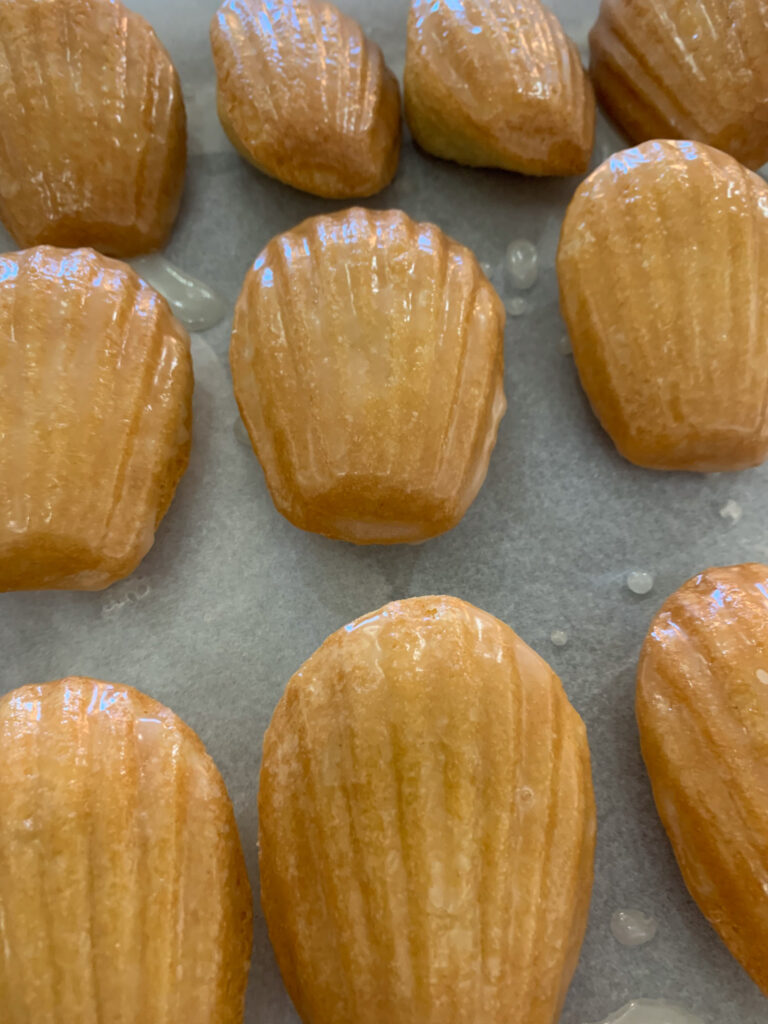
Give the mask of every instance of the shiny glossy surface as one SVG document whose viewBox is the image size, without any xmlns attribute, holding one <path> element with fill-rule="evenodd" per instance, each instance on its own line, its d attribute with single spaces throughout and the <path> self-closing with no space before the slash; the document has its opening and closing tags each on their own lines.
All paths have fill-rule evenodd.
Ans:
<svg viewBox="0 0 768 1024">
<path fill-rule="evenodd" d="M 257 459 L 232 434 L 239 417 L 227 361 L 232 315 L 244 274 L 270 238 L 320 211 L 314 199 L 255 171 L 240 158 L 219 128 L 208 28 L 218 0 L 123 0 L 151 22 L 179 65 L 190 122 L 190 166 L 185 200 L 168 258 L 225 295 L 230 320 L 191 340 L 196 373 L 194 435 L 189 469 L 150 552 L 134 575 L 100 593 L 29 592 L 0 595 L 0 690 L 76 670 L 142 686 L 196 728 L 223 774 L 235 806 L 251 879 L 259 879 L 255 788 L 263 735 L 288 679 L 331 632 L 365 611 L 414 594 L 455 593 L 508 623 L 553 666 L 588 728 L 601 815 L 599 851 L 590 925 L 560 1024 L 596 1022 L 637 996 L 666 997 L 694 1012 L 706 1024 L 766 1024 L 766 999 L 729 953 L 686 892 L 656 812 L 639 750 L 633 702 L 638 646 L 663 598 L 702 567 L 768 559 L 768 463 L 749 473 L 716 475 L 641 472 L 617 454 L 585 400 L 572 360 L 558 352 L 563 333 L 553 263 L 560 226 L 577 181 L 520 177 L 432 159 L 407 140 L 396 180 L 371 206 L 404 208 L 415 221 L 436 223 L 500 275 L 507 245 L 515 238 L 528 238 L 539 248 L 540 281 L 526 296 L 528 315 L 507 321 L 505 390 L 510 402 L 482 491 L 458 527 L 426 545 L 358 548 L 298 530 L 276 513 Z M 246 1024 L 299 1024 L 271 951 L 263 915 L 258 912 Z M 405 58 L 408 0 L 335 0 L 382 48 L 389 66 L 399 74 Z M 621 948 L 608 932 L 609 917 L 619 905 L 636 905 L 660 919 L 659 939 L 638 951 Z M 583 54 L 599 0 L 547 0 Z M 653 595 L 638 599 L 625 588 L 632 569 L 651 570 L 658 578 Z M 599 153 L 625 148 L 601 118 L 597 134 Z M 718 515 L 728 500 L 738 501 L 743 517 L 735 527 Z M 549 640 L 555 628 L 569 631 L 569 645 L 556 649 Z M 144 581 L 152 587 L 148 596 L 131 600 Z"/>
<path fill-rule="evenodd" d="M 156 526 L 164 515 L 188 462 L 193 378 L 188 335 L 172 316 L 165 301 L 126 265 L 89 251 L 40 248 L 0 256 L 0 590 L 53 588 L 100 589 L 133 571 L 152 545 Z"/>
<path fill-rule="evenodd" d="M 133 689 L 81 677 L 17 689 L 0 700 L 0 1002 L 3 1024 L 236 1024 L 241 1020 L 251 941 L 251 896 L 232 808 L 222 779 L 197 736 L 167 708 Z"/>
<path fill-rule="evenodd" d="M 178 76 L 169 56 L 148 23 L 117 0 L 0 0 L 0 218 L 21 247 L 45 244 L 73 247 L 88 245 L 114 256 L 132 256 L 161 247 L 171 232 L 181 199 L 186 157 L 185 111 Z"/>
<path fill-rule="evenodd" d="M 211 288 L 203 282 L 183 271 L 158 253 L 133 259 L 131 265 L 138 275 L 161 294 L 168 302 L 174 315 L 191 331 L 204 331 L 216 326 L 227 314 L 227 307 L 222 298 Z"/>
<path fill-rule="evenodd" d="M 471 253 L 430 224 L 416 224 L 400 211 L 383 212 L 355 209 L 311 219 L 271 241 L 247 275 L 236 311 L 231 357 L 235 394 L 277 508 L 296 526 L 360 544 L 426 540 L 457 525 L 481 487 L 506 403 L 503 390 L 503 305 Z"/>
<path fill-rule="evenodd" d="M 538 0 L 412 0 L 409 18 L 405 78 L 406 113 L 412 133 L 422 147 L 440 157 L 475 166 L 488 166 L 537 175 L 570 175 L 587 170 L 594 140 L 595 101 L 575 45 L 566 35 L 556 16 Z"/>
<path fill-rule="evenodd" d="M 211 40 L 218 79 L 218 108 L 223 127 L 238 152 L 264 172 L 296 188 L 331 199 L 370 196 L 386 187 L 395 175 L 400 149 L 400 96 L 397 80 L 387 67 L 378 46 L 365 36 L 359 24 L 330 4 L 313 0 L 225 0 L 211 22 Z"/>
<path fill-rule="evenodd" d="M 508 286 L 522 290 L 528 290 L 535 286 L 538 280 L 539 272 L 539 255 L 537 247 L 527 239 L 518 239 L 511 242 L 505 254 L 504 268 Z"/>
<path fill-rule="evenodd" d="M 632 1002 L 609 1016 L 599 1024 L 703 1024 L 702 1020 L 683 1008 L 665 1000 L 640 999 Z"/>
<path fill-rule="evenodd" d="M 742 469 L 758 465 L 768 457 L 768 186 L 726 154 L 693 142 L 656 142 L 612 155 L 578 190 L 565 217 L 558 256 L 561 303 L 582 384 L 597 415 L 621 453 L 631 461 L 648 468 L 710 472 Z"/>
<path fill-rule="evenodd" d="M 584 728 L 551 668 L 502 622 L 454 597 L 425 597 L 394 603 L 343 628 L 328 639 L 290 681 L 265 738 L 259 798 L 262 904 L 285 982 L 304 1024 L 470 1024 L 555 1023 L 580 950 L 590 899 L 595 826 L 589 755 Z"/>
<path fill-rule="evenodd" d="M 653 917 L 637 910 L 625 909 L 627 910 L 618 910 L 612 915 L 610 926 L 613 937 L 623 946 L 630 948 L 640 947 L 652 941 L 656 936 L 658 929 L 658 921 Z"/>
<path fill-rule="evenodd" d="M 634 0 L 602 0 L 598 21 L 590 34 L 591 73 L 601 104 L 635 143 L 654 138 L 695 139 L 726 151 L 748 166 L 756 169 L 768 160 L 768 2 L 762 0 L 654 0 L 640 3 Z"/>
<path fill-rule="evenodd" d="M 768 767 L 768 565 L 747 564 L 725 569 L 711 569 L 688 582 L 669 599 L 654 620 L 644 646 L 638 670 L 637 710 L 642 749 L 659 811 L 690 892 L 714 928 L 764 992 L 768 994 Z"/>
</svg>

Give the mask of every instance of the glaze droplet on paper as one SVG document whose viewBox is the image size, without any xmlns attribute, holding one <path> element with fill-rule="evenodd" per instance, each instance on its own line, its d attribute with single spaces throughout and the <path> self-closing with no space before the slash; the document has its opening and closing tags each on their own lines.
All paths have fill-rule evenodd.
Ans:
<svg viewBox="0 0 768 1024">
<path fill-rule="evenodd" d="M 700 1018 L 685 1009 L 674 1004 L 663 1000 L 656 1000 L 640 999 L 632 1002 L 621 1009 L 611 1014 L 598 1024 L 703 1024 Z"/>
<path fill-rule="evenodd" d="M 552 631 L 550 638 L 553 645 L 557 647 L 565 647 L 569 641 L 569 635 L 567 631 L 562 629 L 557 629 Z"/>
<path fill-rule="evenodd" d="M 517 296 L 507 299 L 505 304 L 507 312 L 514 317 L 519 317 L 524 315 L 529 311 L 530 307 L 526 299 Z"/>
<path fill-rule="evenodd" d="M 743 510 L 740 504 L 733 500 L 729 500 L 720 510 L 720 516 L 725 520 L 735 525 L 740 521 L 743 515 Z"/>
<path fill-rule="evenodd" d="M 522 290 L 527 290 L 533 287 L 537 282 L 539 273 L 539 256 L 537 247 L 527 239 L 518 239 L 509 244 L 505 258 L 505 268 L 508 281 L 515 287 Z"/>
<path fill-rule="evenodd" d="M 653 589 L 655 582 L 655 577 L 651 572 L 637 570 L 629 573 L 626 580 L 627 588 L 634 594 L 640 596 L 644 596 L 650 593 Z"/>
<path fill-rule="evenodd" d="M 637 947 L 647 944 L 655 938 L 658 928 L 657 921 L 651 916 L 637 910 L 626 910 L 622 909 L 615 912 L 612 917 L 610 927 L 614 938 L 622 945 L 629 947 Z"/>
<path fill-rule="evenodd" d="M 201 281 L 185 273 L 157 253 L 130 260 L 130 264 L 139 276 L 166 298 L 175 316 L 191 331 L 205 331 L 220 322 L 226 316 L 226 306 L 222 298 L 212 289 Z"/>
<path fill-rule="evenodd" d="M 151 586 L 147 581 L 139 579 L 128 579 L 122 586 L 112 587 L 109 592 L 109 596 L 102 606 L 102 618 L 112 618 L 124 608 L 138 603 L 148 597 L 151 591 Z"/>
</svg>

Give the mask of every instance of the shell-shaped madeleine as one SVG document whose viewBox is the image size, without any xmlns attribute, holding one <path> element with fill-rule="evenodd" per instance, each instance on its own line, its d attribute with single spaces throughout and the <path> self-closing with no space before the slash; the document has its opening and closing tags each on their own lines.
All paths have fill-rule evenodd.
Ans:
<svg viewBox="0 0 768 1024">
<path fill-rule="evenodd" d="M 656 803 L 689 890 L 726 945 L 768 995 L 768 695 L 768 565 L 750 564 L 709 570 L 689 581 L 666 602 L 650 627 L 638 668 L 637 710 L 643 754 L 653 786 Z"/>
<path fill-rule="evenodd" d="M 180 204 L 186 161 L 186 119 L 179 78 L 169 56 L 148 23 L 117 0 L 0 0 L 0 218 L 20 245 L 88 246 L 118 257 L 134 256 L 161 247 L 170 233 Z"/>
<path fill-rule="evenodd" d="M 41 247 L 0 256 L 0 590 L 51 588 L 100 589 L 133 571 L 152 545 L 156 527 L 164 515 L 187 465 L 190 442 L 193 375 L 188 335 L 171 314 L 166 301 L 127 266 L 86 249 L 70 250 Z"/>
<path fill-rule="evenodd" d="M 360 544 L 424 540 L 456 525 L 474 499 L 484 479 L 506 403 L 503 390 L 503 305 L 471 253 L 430 224 L 416 224 L 403 213 L 357 209 L 311 219 L 272 240 L 249 271 L 236 310 L 230 357 L 237 401 L 277 508 L 296 526 Z"/>
<path fill-rule="evenodd" d="M 654 141 L 612 156 L 578 190 L 565 218 L 558 256 L 561 302 L 582 384 L 599 419 L 622 454 L 636 464 L 655 469 L 709 471 L 736 470 L 758 465 L 768 454 L 768 189 L 763 181 L 724 153 L 698 143 Z"/>
<path fill-rule="evenodd" d="M 556 16 L 538 0 L 411 0 L 404 85 L 406 114 L 414 138 L 428 152 L 466 165 L 498 167 L 533 175 L 567 175 L 587 170 L 594 142 L 595 100 L 575 44 L 568 38 Z"/>
<path fill-rule="evenodd" d="M 649 4 L 629 0 L 602 0 L 599 18 L 590 35 L 591 75 L 601 104 L 634 142 L 657 138 L 697 139 L 730 153 L 748 167 L 759 168 L 768 158 L 768 3 L 764 0 L 655 0 Z"/>
<path fill-rule="evenodd" d="M 225 0 L 211 23 L 211 41 L 218 79 L 218 110 L 223 127 L 236 149 L 260 170 L 300 190 L 330 198 L 368 197 L 385 188 L 394 176 L 400 155 L 400 89 L 378 46 L 365 36 L 359 24 L 322 0 Z"/>
<path fill-rule="evenodd" d="M 196 735 L 167 708 L 131 688 L 83 678 L 69 678 L 53 683 L 23 687 L 0 699 L 0 987 L 3 1024 L 236 1024 L 241 1021 L 252 937 L 251 895 L 232 807 L 221 776 Z"/>
<path fill-rule="evenodd" d="M 331 636 L 291 679 L 266 734 L 259 795 L 262 904 L 286 987 L 306 1024 L 555 1024 L 578 957 L 590 900 L 596 822 L 585 728 L 550 667 L 507 626 L 472 606 L 451 597 L 426 597 L 395 603 L 360 619 Z"/>
</svg>

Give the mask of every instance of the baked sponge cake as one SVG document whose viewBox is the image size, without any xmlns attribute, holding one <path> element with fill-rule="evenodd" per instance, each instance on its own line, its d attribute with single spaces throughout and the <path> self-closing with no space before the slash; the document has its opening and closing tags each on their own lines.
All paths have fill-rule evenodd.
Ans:
<svg viewBox="0 0 768 1024">
<path fill-rule="evenodd" d="M 505 624 L 463 601 L 438 595 L 397 602 L 364 616 L 333 634 L 292 677 L 265 736 L 259 798 L 262 904 L 279 965 L 299 1015 L 306 1024 L 511 1024 L 556 1024 L 581 947 L 591 895 L 595 831 L 595 813 L 586 732 L 553 670 Z"/>
<path fill-rule="evenodd" d="M 656 0 L 652 3 L 639 3 L 634 0 L 602 0 L 598 19 L 590 34 L 591 74 L 600 103 L 634 144 L 660 137 L 699 141 L 726 151 L 749 168 L 756 169 L 768 161 L 768 21 L 764 0 L 729 0 L 728 4 L 703 0 Z"/>
<path fill-rule="evenodd" d="M 0 256 L 0 590 L 63 589 L 100 590 L 133 571 L 153 544 L 155 531 L 167 509 L 188 462 L 191 434 L 193 375 L 189 337 L 171 313 L 166 301 L 128 266 L 87 249 L 74 250 L 40 247 Z"/>
<path fill-rule="evenodd" d="M 613 155 L 579 187 L 566 213 L 557 259 L 562 311 L 567 324 L 579 375 L 592 407 L 621 454 L 635 464 L 651 469 L 714 472 L 745 469 L 762 463 L 768 455 L 768 186 L 726 153 L 696 142 L 656 140 Z"/>
<path fill-rule="evenodd" d="M 568 38 L 555 14 L 537 0 L 411 0 L 404 84 L 406 117 L 415 140 L 429 153 L 470 166 L 495 167 L 531 175 L 571 175 L 585 172 L 588 166 L 594 142 L 595 98 L 575 43 Z"/>
<path fill-rule="evenodd" d="M 414 222 L 403 212 L 352 209 L 311 219 L 272 240 L 248 272 L 237 304 L 231 346 L 231 362 L 236 399 L 277 508 L 297 527 L 360 544 L 422 541 L 448 530 L 461 520 L 483 483 L 506 404 L 503 385 L 504 306 L 471 252 L 431 224 Z"/>
<path fill-rule="evenodd" d="M 261 171 L 293 187 L 323 197 L 345 199 L 370 196 L 384 189 L 395 175 L 400 151 L 401 119 L 399 87 L 378 46 L 365 36 L 359 24 L 323 0 L 225 0 L 211 22 L 211 42 L 218 80 L 218 110 L 223 127 L 236 149 Z"/>
<path fill-rule="evenodd" d="M 21 688 L 0 699 L 0 915 L 5 953 L 0 959 L 0 998 L 4 1024 L 105 1024 L 114 1020 L 131 1024 L 241 1024 L 252 938 L 252 900 L 233 811 L 223 780 L 197 736 L 169 709 L 132 688 L 85 678 L 70 678 Z"/>
<path fill-rule="evenodd" d="M 22 248 L 44 244 L 74 248 L 87 245 L 107 254 L 125 258 L 161 248 L 169 236 L 179 208 L 186 166 L 186 116 L 178 73 L 149 23 L 116 0 L 0 0 L 0 219 Z"/>
</svg>

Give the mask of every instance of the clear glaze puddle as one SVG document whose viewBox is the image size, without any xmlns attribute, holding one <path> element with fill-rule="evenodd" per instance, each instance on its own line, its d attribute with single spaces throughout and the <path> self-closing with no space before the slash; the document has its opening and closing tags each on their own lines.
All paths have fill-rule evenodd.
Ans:
<svg viewBox="0 0 768 1024">
<path fill-rule="evenodd" d="M 729 500 L 720 510 L 720 517 L 734 525 L 740 522 L 743 515 L 743 510 L 740 504 L 733 500 Z"/>
<path fill-rule="evenodd" d="M 638 947 L 646 944 L 655 938 L 658 928 L 658 924 L 654 918 L 638 910 L 624 909 L 614 912 L 611 921 L 611 931 L 616 941 L 627 947 Z"/>
<path fill-rule="evenodd" d="M 214 326 L 224 318 L 227 312 L 227 308 L 222 298 L 212 289 L 201 281 L 185 273 L 158 253 L 133 259 L 129 261 L 136 273 L 165 297 L 176 317 L 191 331 L 204 331 Z"/>
<path fill-rule="evenodd" d="M 517 239 L 508 246 L 505 257 L 505 269 L 508 283 L 517 289 L 528 290 L 536 284 L 539 274 L 539 255 L 537 247 L 527 239 Z"/>
<path fill-rule="evenodd" d="M 650 593 L 653 589 L 655 582 L 655 576 L 650 572 L 642 570 L 636 570 L 628 574 L 626 578 L 626 584 L 629 590 L 634 594 L 640 596 L 644 596 Z"/>
<path fill-rule="evenodd" d="M 531 308 L 529 303 L 523 297 L 515 296 L 508 299 L 506 303 L 505 302 L 507 312 L 514 317 L 519 317 L 524 315 L 529 312 Z"/>
<path fill-rule="evenodd" d="M 598 1024 L 703 1024 L 702 1020 L 683 1008 L 662 1000 L 654 1000 L 641 999 L 632 1002 L 609 1016 Z"/>
</svg>

